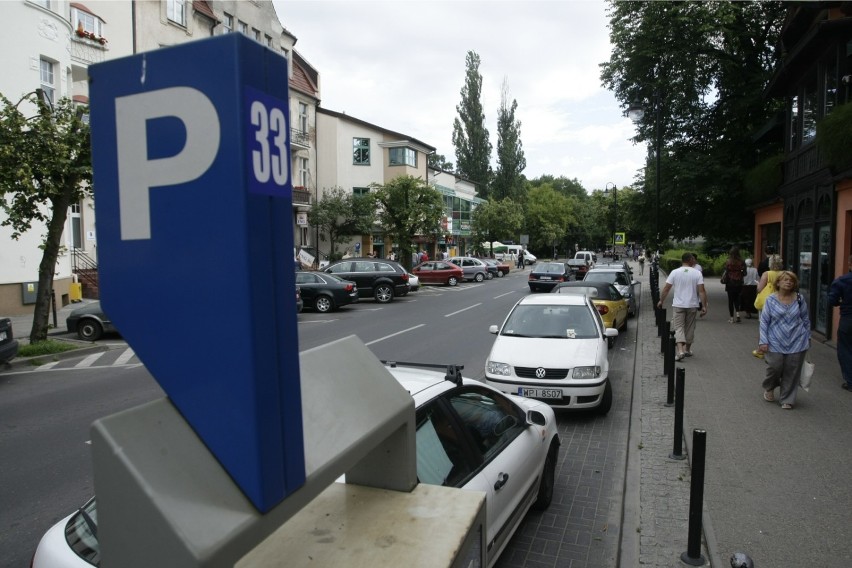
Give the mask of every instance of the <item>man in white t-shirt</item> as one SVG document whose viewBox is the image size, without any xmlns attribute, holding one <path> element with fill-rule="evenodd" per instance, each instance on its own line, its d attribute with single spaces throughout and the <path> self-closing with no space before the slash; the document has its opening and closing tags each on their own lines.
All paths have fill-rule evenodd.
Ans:
<svg viewBox="0 0 852 568">
<path fill-rule="evenodd" d="M 700 309 L 701 318 L 707 313 L 707 298 L 702 273 L 691 266 L 694 261 L 693 253 L 683 253 L 682 258 L 682 266 L 669 274 L 666 280 L 666 284 L 661 292 L 658 307 L 662 308 L 664 302 L 670 290 L 674 290 L 672 304 L 673 309 L 672 326 L 675 332 L 676 350 L 675 360 L 680 361 L 692 355 L 691 348 L 694 338 L 697 311 Z"/>
</svg>

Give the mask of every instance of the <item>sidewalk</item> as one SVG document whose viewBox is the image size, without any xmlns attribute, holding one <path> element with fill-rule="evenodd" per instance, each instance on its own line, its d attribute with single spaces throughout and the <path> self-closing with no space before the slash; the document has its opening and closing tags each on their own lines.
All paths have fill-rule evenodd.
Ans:
<svg viewBox="0 0 852 568">
<path fill-rule="evenodd" d="M 713 567 L 727 567 L 733 552 L 748 553 L 757 568 L 781 568 L 813 565 L 838 568 L 852 566 L 852 485 L 849 480 L 852 457 L 849 438 L 852 431 L 852 394 L 839 388 L 842 381 L 834 347 L 814 341 L 809 355 L 816 368 L 810 392 L 800 391 L 794 410 L 788 411 L 763 400 L 761 384 L 766 364 L 750 355 L 758 340 L 758 319 L 743 319 L 741 324 L 728 324 L 727 297 L 717 277 L 708 276 L 705 285 L 708 295 L 708 314 L 698 322 L 692 356 L 676 364 L 685 371 L 684 451 L 692 455 L 692 429 L 705 429 L 707 442 L 704 493 L 704 536 L 702 553 Z M 635 264 L 635 277 L 643 284 L 638 334 L 640 343 L 634 386 L 634 413 L 629 450 L 629 465 L 641 468 L 638 499 L 628 480 L 625 495 L 624 534 L 636 524 L 640 533 L 638 549 L 626 538 L 622 548 L 622 565 L 638 553 L 637 566 L 685 566 L 679 556 L 687 550 L 690 471 L 687 461 L 671 461 L 674 407 L 665 407 L 667 386 L 651 302 L 648 266 L 641 277 Z M 671 320 L 670 300 L 665 307 Z"/>
</svg>

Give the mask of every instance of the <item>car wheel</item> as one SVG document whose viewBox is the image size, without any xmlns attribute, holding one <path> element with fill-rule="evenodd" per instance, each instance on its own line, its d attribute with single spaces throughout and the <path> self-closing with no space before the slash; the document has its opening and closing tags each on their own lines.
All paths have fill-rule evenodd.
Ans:
<svg viewBox="0 0 852 568">
<path fill-rule="evenodd" d="M 387 303 L 393 301 L 394 293 L 392 287 L 386 284 L 380 284 L 376 289 L 374 294 L 375 300 L 379 303 Z"/>
<path fill-rule="evenodd" d="M 501 271 L 498 272 L 498 277 L 500 278 L 504 277 L 504 273 Z"/>
<path fill-rule="evenodd" d="M 478 282 L 483 282 L 484 278 L 484 275 L 481 273 L 477 273 L 474 278 L 475 281 Z"/>
<path fill-rule="evenodd" d="M 552 501 L 555 483 L 555 472 L 558 454 L 558 445 L 552 442 L 547 455 L 543 468 L 541 476 L 537 498 L 531 507 L 536 510 L 544 510 L 548 508 Z"/>
<path fill-rule="evenodd" d="M 87 319 L 79 322 L 77 326 L 77 332 L 79 337 L 84 340 L 90 341 L 94 341 L 100 338 L 103 333 L 103 329 L 100 323 L 94 320 Z"/>
<path fill-rule="evenodd" d="M 493 279 L 493 274 L 490 272 L 488 272 L 487 275 L 487 279 L 489 280 Z"/>
<path fill-rule="evenodd" d="M 334 304 L 331 298 L 329 298 L 326 296 L 319 296 L 315 301 L 315 308 L 318 312 L 325 313 L 332 311 L 334 308 Z"/>
<path fill-rule="evenodd" d="M 452 276 L 448 278 L 447 285 L 453 287 L 451 286 L 456 286 L 458 283 L 458 279 L 454 276 Z"/>
<path fill-rule="evenodd" d="M 608 413 L 611 408 L 613 400 L 613 393 L 611 385 L 609 380 L 607 379 L 604 392 L 602 396 L 600 404 L 597 409 L 598 414 L 605 415 Z"/>
</svg>

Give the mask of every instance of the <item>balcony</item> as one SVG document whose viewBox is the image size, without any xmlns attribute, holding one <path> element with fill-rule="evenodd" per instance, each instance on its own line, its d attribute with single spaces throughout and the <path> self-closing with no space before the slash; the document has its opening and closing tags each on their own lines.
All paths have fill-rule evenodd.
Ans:
<svg viewBox="0 0 852 568">
<path fill-rule="evenodd" d="M 305 187 L 301 186 L 294 186 L 292 193 L 292 201 L 294 205 L 311 205 L 311 195 L 309 191 L 307 191 Z"/>
<path fill-rule="evenodd" d="M 787 155 L 784 164 L 784 183 L 789 184 L 809 175 L 814 173 L 825 166 L 819 152 L 817 144 L 812 143 Z"/>
<path fill-rule="evenodd" d="M 306 149 L 310 148 L 310 140 L 309 133 L 304 131 L 292 128 L 291 131 L 291 145 Z"/>
</svg>

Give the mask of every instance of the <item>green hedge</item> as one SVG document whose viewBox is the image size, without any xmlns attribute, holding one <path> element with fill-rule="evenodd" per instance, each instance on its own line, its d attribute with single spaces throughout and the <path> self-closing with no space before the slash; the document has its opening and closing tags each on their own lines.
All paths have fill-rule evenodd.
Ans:
<svg viewBox="0 0 852 568">
<path fill-rule="evenodd" d="M 701 253 L 697 253 L 697 263 L 701 265 L 704 276 L 720 276 L 724 268 L 724 265 L 727 260 L 727 255 L 723 255 L 713 258 L 706 256 Z M 695 253 L 696 251 L 684 249 L 674 249 L 665 251 L 661 256 L 660 261 L 660 267 L 667 273 L 678 268 L 682 265 L 682 255 L 686 252 L 691 252 Z M 751 258 L 751 254 L 749 251 L 741 250 L 742 259 Z"/>
<path fill-rule="evenodd" d="M 852 167 L 852 105 L 848 103 L 837 107 L 828 115 L 818 122 L 816 141 L 821 155 L 825 162 L 834 167 L 835 171 L 842 171 Z"/>
</svg>

